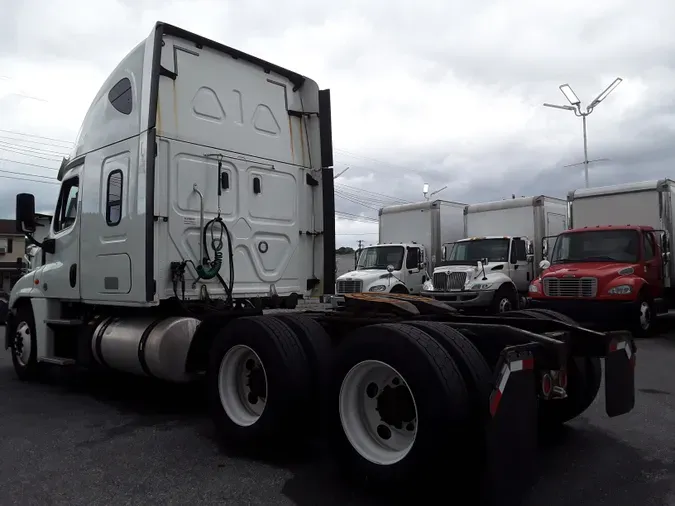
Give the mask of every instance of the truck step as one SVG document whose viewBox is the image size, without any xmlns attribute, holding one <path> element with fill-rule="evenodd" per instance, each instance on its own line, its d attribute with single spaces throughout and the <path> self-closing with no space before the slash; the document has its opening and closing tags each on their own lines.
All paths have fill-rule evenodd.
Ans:
<svg viewBox="0 0 675 506">
<path fill-rule="evenodd" d="M 78 326 L 83 323 L 82 320 L 74 319 L 45 319 L 44 322 L 47 325 L 51 327 L 57 327 Z"/>
<path fill-rule="evenodd" d="M 62 366 L 74 365 L 77 362 L 73 359 L 60 357 L 43 357 L 39 359 L 39 362 Z"/>
</svg>

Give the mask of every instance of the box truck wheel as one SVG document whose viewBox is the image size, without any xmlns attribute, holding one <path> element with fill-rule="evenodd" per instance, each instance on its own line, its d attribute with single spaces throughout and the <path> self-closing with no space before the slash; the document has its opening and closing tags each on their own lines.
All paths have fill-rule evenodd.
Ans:
<svg viewBox="0 0 675 506">
<path fill-rule="evenodd" d="M 550 400 L 542 400 L 539 404 L 539 415 L 540 423 L 543 429 L 549 429 L 554 428 L 582 414 L 593 403 L 599 391 L 602 377 L 602 367 L 599 357 L 576 357 L 568 360 L 567 369 L 567 392 L 568 396 L 564 399 Z"/>
<path fill-rule="evenodd" d="M 14 333 L 11 342 L 11 353 L 13 365 L 18 378 L 23 381 L 33 380 L 37 378 L 39 365 L 37 359 L 37 347 L 34 317 L 30 303 L 23 303 L 18 308 L 15 319 L 16 324 L 13 329 Z"/>
<path fill-rule="evenodd" d="M 250 450 L 260 450 L 294 443 L 306 425 L 297 422 L 299 417 L 311 421 L 307 408 L 309 397 L 310 371 L 305 353 L 297 336 L 284 322 L 268 316 L 237 318 L 226 325 L 215 338 L 209 355 L 208 380 L 209 404 L 217 435 L 224 444 L 244 447 Z"/>
<path fill-rule="evenodd" d="M 362 327 L 348 334 L 336 351 L 334 372 L 329 404 L 334 406 L 330 425 L 331 439 L 342 468 L 362 484 L 376 487 L 381 492 L 397 493 L 412 485 L 423 491 L 425 484 L 442 482 L 450 488 L 465 485 L 470 473 L 466 465 L 477 444 L 470 436 L 471 409 L 466 384 L 456 363 L 442 346 L 422 330 L 404 324 L 379 324 Z"/>
<path fill-rule="evenodd" d="M 633 309 L 632 310 L 630 325 L 630 329 L 634 336 L 638 338 L 648 337 L 652 333 L 656 316 L 656 314 L 653 302 L 644 289 L 640 293 Z"/>
<path fill-rule="evenodd" d="M 503 284 L 495 293 L 491 307 L 491 312 L 495 314 L 502 313 L 518 309 L 519 296 L 514 287 L 509 284 Z"/>
</svg>

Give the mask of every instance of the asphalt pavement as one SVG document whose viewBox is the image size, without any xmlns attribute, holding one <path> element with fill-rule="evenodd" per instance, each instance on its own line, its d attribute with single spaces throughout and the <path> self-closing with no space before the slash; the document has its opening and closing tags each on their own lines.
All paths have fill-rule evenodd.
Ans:
<svg viewBox="0 0 675 506">
<path fill-rule="evenodd" d="M 163 385 L 128 377 L 102 379 L 56 374 L 43 383 L 23 383 L 15 379 L 9 354 L 2 352 L 0 362 L 0 505 L 163 505 L 208 504 L 247 505 L 350 506 L 378 504 L 337 479 L 331 460 L 320 452 L 281 458 L 276 462 L 258 462 L 227 453 L 216 444 L 200 388 Z M 605 414 L 602 394 L 584 415 L 568 425 L 560 434 L 543 443 L 539 455 L 539 476 L 526 505 L 625 506 L 675 505 L 675 330 L 669 334 L 638 342 L 637 405 L 632 413 L 610 420 Z"/>
</svg>

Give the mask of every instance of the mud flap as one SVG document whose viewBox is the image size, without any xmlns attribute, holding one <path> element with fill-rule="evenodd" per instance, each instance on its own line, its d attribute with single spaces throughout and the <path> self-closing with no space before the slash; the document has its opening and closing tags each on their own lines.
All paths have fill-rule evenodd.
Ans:
<svg viewBox="0 0 675 506">
<path fill-rule="evenodd" d="M 629 413 L 635 406 L 635 381 L 636 347 L 632 339 L 624 338 L 613 338 L 609 345 L 605 361 L 605 405 L 607 416 L 613 417 Z"/>
<path fill-rule="evenodd" d="M 534 357 L 531 351 L 518 351 L 515 346 L 504 350 L 497 369 L 499 373 L 494 389 L 490 397 L 490 417 L 486 432 L 486 466 L 484 480 L 482 503 L 486 505 L 512 506 L 522 503 L 523 496 L 532 484 L 535 475 L 537 452 L 538 401 L 534 369 Z"/>
</svg>

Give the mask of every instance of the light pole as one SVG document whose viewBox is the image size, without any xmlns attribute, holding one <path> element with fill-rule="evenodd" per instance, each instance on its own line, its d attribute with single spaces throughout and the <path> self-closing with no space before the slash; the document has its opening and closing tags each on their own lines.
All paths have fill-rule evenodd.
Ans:
<svg viewBox="0 0 675 506">
<path fill-rule="evenodd" d="M 587 145 L 587 116 L 591 114 L 596 106 L 601 102 L 622 82 L 622 78 L 618 77 L 587 106 L 585 113 L 581 109 L 581 102 L 572 89 L 569 84 L 564 84 L 559 87 L 561 91 L 565 96 L 571 105 L 559 105 L 544 103 L 543 105 L 547 107 L 573 111 L 576 116 L 582 118 L 584 150 L 584 156 L 585 186 L 589 188 L 589 180 L 588 167 L 589 163 Z"/>
<path fill-rule="evenodd" d="M 428 183 L 424 183 L 423 188 L 423 193 L 426 200 L 429 201 L 432 196 L 439 193 L 444 190 L 447 189 L 447 185 L 429 194 L 429 185 Z"/>
</svg>

